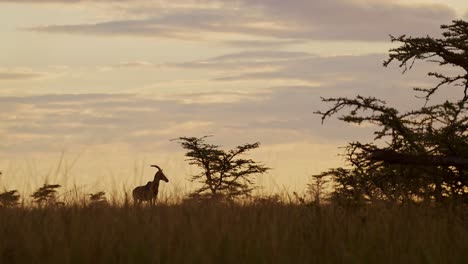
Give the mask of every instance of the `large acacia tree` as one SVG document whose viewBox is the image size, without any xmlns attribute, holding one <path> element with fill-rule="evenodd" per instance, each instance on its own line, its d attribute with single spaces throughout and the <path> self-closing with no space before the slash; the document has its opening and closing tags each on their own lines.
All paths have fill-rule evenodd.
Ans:
<svg viewBox="0 0 468 264">
<path fill-rule="evenodd" d="M 200 173 L 193 175 L 191 181 L 199 183 L 200 187 L 195 190 L 191 195 L 195 197 L 204 197 L 217 198 L 221 197 L 231 199 L 243 195 L 249 195 L 255 187 L 253 176 L 265 173 L 270 169 L 252 159 L 242 158 L 248 152 L 259 147 L 259 143 L 246 144 L 238 146 L 228 151 L 222 150 L 220 146 L 207 143 L 206 140 L 207 136 L 203 137 L 180 137 L 176 139 L 186 151 L 185 155 L 190 164 L 198 166 L 200 170 Z"/>
<path fill-rule="evenodd" d="M 331 116 L 341 113 L 340 119 L 346 122 L 355 124 L 370 123 L 376 125 L 375 140 L 369 143 L 353 142 L 347 146 L 346 156 L 351 168 L 340 168 L 329 170 L 321 175 L 331 175 L 337 184 L 335 195 L 339 197 L 356 200 L 379 199 L 398 201 L 433 200 L 441 202 L 447 199 L 468 202 L 468 196 L 468 34 L 468 22 L 457 20 L 448 25 L 442 25 L 443 33 L 440 38 L 431 37 L 391 36 L 391 41 L 401 44 L 398 47 L 390 50 L 388 59 L 384 63 L 385 67 L 395 62 L 403 69 L 403 73 L 412 68 L 419 60 L 435 64 L 439 69 L 427 74 L 436 79 L 438 83 L 432 87 L 418 87 L 413 89 L 422 100 L 419 108 L 406 112 L 401 112 L 397 109 L 386 104 L 383 100 L 372 97 L 358 96 L 354 98 L 321 98 L 325 102 L 331 104 L 329 110 L 316 112 L 322 116 L 322 122 Z M 442 89 L 455 89 L 458 94 L 457 99 L 448 99 L 441 103 L 433 103 L 434 94 L 444 95 Z M 450 71 L 452 74 L 441 73 Z"/>
</svg>

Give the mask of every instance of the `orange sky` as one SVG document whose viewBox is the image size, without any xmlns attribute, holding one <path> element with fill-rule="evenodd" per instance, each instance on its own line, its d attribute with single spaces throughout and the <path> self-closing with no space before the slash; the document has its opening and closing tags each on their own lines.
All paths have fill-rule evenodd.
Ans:
<svg viewBox="0 0 468 264">
<path fill-rule="evenodd" d="M 151 178 L 152 172 L 147 165 L 158 163 L 173 180 L 167 187 L 170 192 L 190 189 L 187 178 L 194 169 L 185 164 L 180 147 L 169 139 L 181 136 L 199 136 L 213 134 L 212 142 L 228 147 L 248 142 L 261 141 L 262 147 L 251 155 L 272 168 L 271 175 L 259 179 L 259 184 L 269 191 L 302 190 L 310 175 L 342 164 L 339 147 L 353 140 L 372 140 L 372 128 L 349 126 L 332 119 L 323 126 L 313 111 L 326 108 L 319 97 L 366 95 L 378 96 L 399 107 L 421 103 L 410 95 L 412 86 L 431 84 L 425 73 L 430 69 L 424 64 L 404 76 L 396 67 L 382 68 L 382 62 L 391 45 L 388 34 L 436 35 L 440 24 L 449 23 L 453 18 L 468 18 L 468 1 L 421 0 L 403 1 L 381 0 L 309 0 L 171 1 L 114 1 L 110 0 L 88 1 L 43 0 L 17 1 L 0 1 L 0 31 L 2 35 L 0 58 L 0 159 L 0 188 L 27 190 L 34 188 L 46 181 L 54 181 L 70 187 L 75 184 L 86 191 L 103 190 L 121 190 L 124 184 L 128 189 Z M 62 152 L 65 163 L 60 163 Z"/>
</svg>

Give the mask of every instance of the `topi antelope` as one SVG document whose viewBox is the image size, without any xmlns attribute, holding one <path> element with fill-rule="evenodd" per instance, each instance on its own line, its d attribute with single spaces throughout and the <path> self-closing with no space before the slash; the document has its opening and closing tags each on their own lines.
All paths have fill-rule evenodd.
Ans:
<svg viewBox="0 0 468 264">
<path fill-rule="evenodd" d="M 151 165 L 151 167 L 154 167 L 158 169 L 154 177 L 154 180 L 149 182 L 145 185 L 143 186 L 139 186 L 134 189 L 132 193 L 134 201 L 135 204 L 139 204 L 144 201 L 149 201 L 151 205 L 154 205 L 158 194 L 159 185 L 159 181 L 163 180 L 161 181 L 169 182 L 168 178 L 165 175 L 160 167 L 156 165 Z"/>
</svg>

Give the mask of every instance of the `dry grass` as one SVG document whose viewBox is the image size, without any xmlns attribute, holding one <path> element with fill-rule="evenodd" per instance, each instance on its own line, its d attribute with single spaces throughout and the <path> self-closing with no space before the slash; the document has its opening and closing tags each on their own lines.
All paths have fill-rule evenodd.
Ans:
<svg viewBox="0 0 468 264">
<path fill-rule="evenodd" d="M 465 210 L 419 206 L 397 207 L 374 206 L 361 208 L 344 208 L 329 206 L 319 208 L 300 205 L 273 203 L 266 203 L 259 205 L 196 204 L 162 205 L 155 207 L 109 206 L 92 207 L 79 205 L 47 208 L 0 208 L 0 263 L 468 263 L 468 216 Z"/>
</svg>

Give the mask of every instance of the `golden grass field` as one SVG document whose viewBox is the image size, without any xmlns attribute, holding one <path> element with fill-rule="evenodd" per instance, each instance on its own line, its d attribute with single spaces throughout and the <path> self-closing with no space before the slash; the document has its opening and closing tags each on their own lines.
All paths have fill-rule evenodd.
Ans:
<svg viewBox="0 0 468 264">
<path fill-rule="evenodd" d="M 161 204 L 154 207 L 119 204 L 99 206 L 80 204 L 40 208 L 27 206 L 12 208 L 0 208 L 0 263 L 468 263 L 468 209 L 459 207 L 437 207 L 426 205 L 408 205 L 402 206 L 372 205 L 357 207 L 343 207 L 331 205 L 315 206 L 276 202 L 265 202 L 249 204 L 199 204 L 195 203 Z"/>
</svg>

